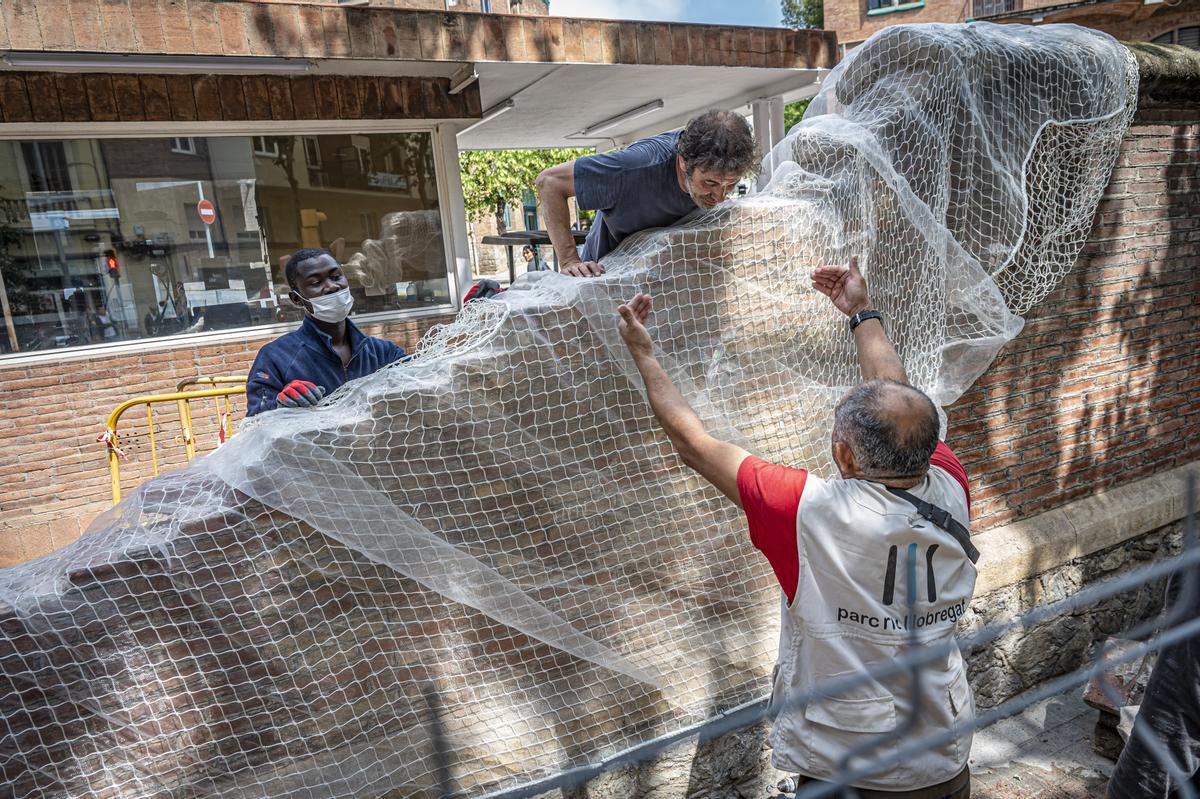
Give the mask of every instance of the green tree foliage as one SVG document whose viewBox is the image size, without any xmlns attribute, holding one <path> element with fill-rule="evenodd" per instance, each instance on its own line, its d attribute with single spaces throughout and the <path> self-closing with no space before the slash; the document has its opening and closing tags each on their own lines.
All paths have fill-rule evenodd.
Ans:
<svg viewBox="0 0 1200 799">
<path fill-rule="evenodd" d="M 478 220 L 488 213 L 495 214 L 499 232 L 504 232 L 504 207 L 521 202 L 522 190 L 533 190 L 536 177 L 543 170 L 554 165 L 593 153 L 593 149 L 571 149 L 465 151 L 460 153 L 461 178 L 466 212 L 473 219 Z"/>
<path fill-rule="evenodd" d="M 810 99 L 804 99 L 789 104 L 784 107 L 784 125 L 785 133 L 791 130 L 793 126 L 801 120 L 810 102 Z"/>
<path fill-rule="evenodd" d="M 823 0 L 781 0 L 781 7 L 782 23 L 785 27 L 796 28 L 822 28 L 824 23 L 823 14 Z"/>
</svg>

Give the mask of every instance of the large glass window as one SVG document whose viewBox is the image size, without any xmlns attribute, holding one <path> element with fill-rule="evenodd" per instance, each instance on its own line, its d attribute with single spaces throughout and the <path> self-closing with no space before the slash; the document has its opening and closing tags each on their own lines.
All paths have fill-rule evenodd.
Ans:
<svg viewBox="0 0 1200 799">
<path fill-rule="evenodd" d="M 1165 33 L 1152 39 L 1152 43 L 1169 45 L 1174 44 L 1200 50 L 1200 26 L 1193 26 L 1180 28 Z"/>
<path fill-rule="evenodd" d="M 229 329 L 299 319 L 300 313 L 288 300 L 282 264 L 301 246 L 330 247 L 344 264 L 355 298 L 355 314 L 422 308 L 450 302 L 431 135 L 425 133 L 229 137 L 189 137 L 0 141 L 0 353 L 28 352 L 202 331 Z"/>
</svg>

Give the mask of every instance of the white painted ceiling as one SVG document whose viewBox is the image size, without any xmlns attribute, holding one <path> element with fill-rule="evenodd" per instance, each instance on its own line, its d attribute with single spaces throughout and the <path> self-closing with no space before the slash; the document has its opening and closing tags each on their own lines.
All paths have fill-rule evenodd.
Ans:
<svg viewBox="0 0 1200 799">
<path fill-rule="evenodd" d="M 782 95 L 788 102 L 815 94 L 825 70 L 813 70 L 675 65 L 612 65 L 491 62 L 476 65 L 484 114 L 511 98 L 515 107 L 459 135 L 459 149 L 473 150 L 595 146 L 605 150 L 639 138 L 683 126 L 692 115 L 712 107 L 745 111 L 752 100 Z M 665 106 L 647 115 L 624 122 L 586 139 L 577 135 L 582 129 L 659 99 Z"/>
</svg>

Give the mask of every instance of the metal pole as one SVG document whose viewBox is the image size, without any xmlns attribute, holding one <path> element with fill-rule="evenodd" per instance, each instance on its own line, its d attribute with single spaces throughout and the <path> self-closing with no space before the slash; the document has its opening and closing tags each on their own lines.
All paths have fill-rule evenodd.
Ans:
<svg viewBox="0 0 1200 799">
<path fill-rule="evenodd" d="M 201 220 L 204 225 L 209 259 L 215 258 L 213 244 L 211 236 L 211 226 L 202 220 Z M 197 190 L 198 188 L 199 201 L 206 200 L 203 190 L 202 181 L 196 181 Z"/>
</svg>

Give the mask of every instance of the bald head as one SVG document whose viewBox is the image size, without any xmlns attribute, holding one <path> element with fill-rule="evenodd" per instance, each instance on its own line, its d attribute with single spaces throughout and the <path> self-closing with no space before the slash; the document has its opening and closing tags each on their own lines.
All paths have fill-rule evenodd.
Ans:
<svg viewBox="0 0 1200 799">
<path fill-rule="evenodd" d="M 853 477 L 910 477 L 924 474 L 938 441 L 939 423 L 936 407 L 926 395 L 913 387 L 893 381 L 876 379 L 864 382 L 847 392 L 836 406 L 833 434 L 834 444 L 844 443 L 853 455 Z M 844 464 L 838 463 L 845 473 Z"/>
</svg>

